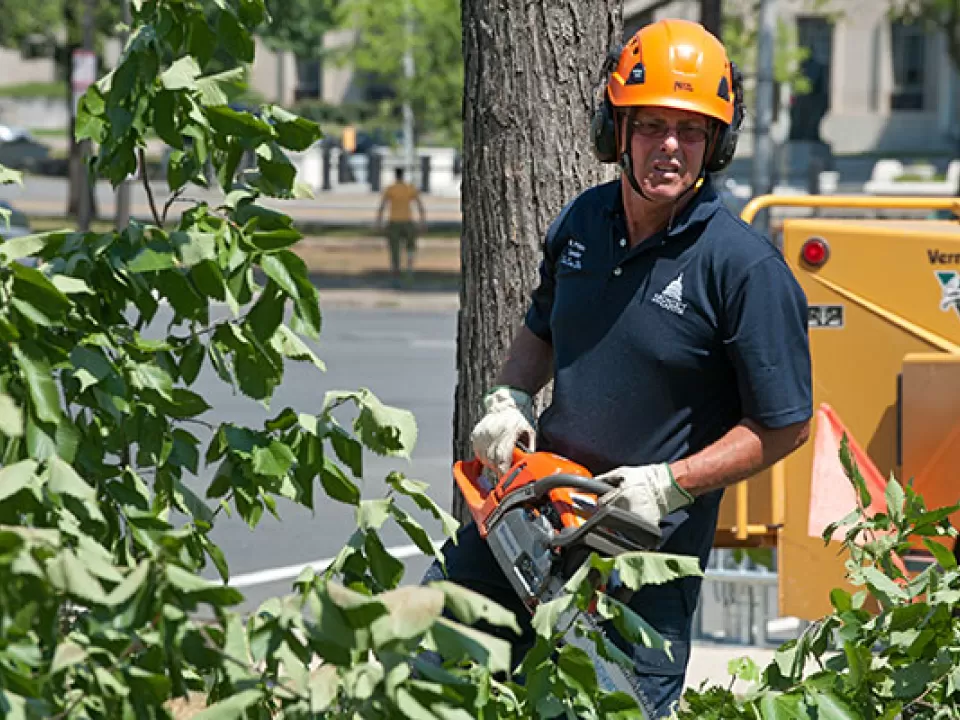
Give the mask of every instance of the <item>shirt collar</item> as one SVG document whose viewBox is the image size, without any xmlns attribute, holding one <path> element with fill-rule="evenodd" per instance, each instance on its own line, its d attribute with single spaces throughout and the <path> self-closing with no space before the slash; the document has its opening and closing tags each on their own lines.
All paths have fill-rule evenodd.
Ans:
<svg viewBox="0 0 960 720">
<path fill-rule="evenodd" d="M 675 237 L 698 225 L 707 223 L 721 206 L 722 202 L 715 188 L 711 178 L 708 174 L 698 190 L 694 191 L 694 196 L 678 215 L 674 218 L 672 226 L 666 231 L 666 237 Z M 610 218 L 617 219 L 625 223 L 625 215 L 620 179 L 607 184 L 610 193 L 606 206 L 606 213 Z"/>
</svg>

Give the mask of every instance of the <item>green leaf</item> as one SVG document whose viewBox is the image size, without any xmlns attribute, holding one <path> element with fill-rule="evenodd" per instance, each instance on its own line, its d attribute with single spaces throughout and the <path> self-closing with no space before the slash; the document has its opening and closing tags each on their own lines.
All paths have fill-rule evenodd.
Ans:
<svg viewBox="0 0 960 720">
<path fill-rule="evenodd" d="M 250 114 L 236 111 L 226 106 L 205 107 L 204 112 L 214 130 L 226 136 L 238 137 L 253 143 L 271 138 L 273 134 L 271 127 L 266 123 Z"/>
<path fill-rule="evenodd" d="M 847 701 L 832 691 L 828 690 L 813 689 L 810 694 L 815 705 L 819 712 L 817 716 L 818 720 L 861 720 L 861 715 L 854 710 Z"/>
<path fill-rule="evenodd" d="M 830 593 L 831 603 L 838 613 L 846 612 L 852 609 L 852 599 L 850 593 L 841 588 L 834 588 Z"/>
<path fill-rule="evenodd" d="M 195 59 L 189 55 L 185 55 L 176 60 L 169 68 L 160 75 L 160 82 L 167 90 L 176 90 L 191 89 L 196 86 L 195 80 L 200 75 L 201 71 Z"/>
<path fill-rule="evenodd" d="M 174 251 L 160 251 L 149 248 L 144 248 L 141 252 L 130 261 L 127 266 L 129 271 L 136 273 L 144 273 L 153 272 L 175 268 L 177 265 L 177 259 Z"/>
<path fill-rule="evenodd" d="M 35 348 L 28 346 L 21 347 L 17 345 L 12 345 L 11 350 L 23 373 L 34 411 L 39 419 L 44 422 L 57 423 L 61 417 L 60 398 L 51 367 Z"/>
<path fill-rule="evenodd" d="M 921 661 L 893 669 L 891 676 L 893 683 L 893 694 L 895 698 L 908 700 L 916 698 L 927 689 L 928 685 L 934 680 L 934 674 L 929 664 Z"/>
<path fill-rule="evenodd" d="M 335 500 L 353 505 L 358 505 L 360 500 L 360 490 L 343 472 L 341 468 L 332 462 L 328 457 L 324 456 L 320 476 L 321 483 L 327 495 Z"/>
<path fill-rule="evenodd" d="M 863 577 L 874 596 L 886 607 L 890 607 L 908 598 L 908 593 L 890 578 L 873 567 L 868 567 L 863 570 Z"/>
<path fill-rule="evenodd" d="M 148 580 L 151 567 L 150 561 L 144 559 L 131 571 L 127 574 L 124 578 L 110 593 L 103 602 L 110 607 L 115 607 L 123 604 L 130 600 L 141 588 Z"/>
<path fill-rule="evenodd" d="M 8 168 L 0 165 L 0 185 L 15 184 L 22 185 L 22 172 Z"/>
<path fill-rule="evenodd" d="M 291 449 L 285 444 L 272 440 L 267 447 L 255 447 L 252 454 L 254 472 L 271 477 L 279 477 L 284 475 L 289 471 L 296 459 Z"/>
<path fill-rule="evenodd" d="M 103 590 L 99 582 L 88 572 L 85 564 L 71 550 L 62 550 L 47 566 L 48 576 L 52 584 L 59 589 L 83 601 L 99 604 L 104 600 Z"/>
<path fill-rule="evenodd" d="M 49 460 L 47 471 L 47 485 L 50 490 L 59 494 L 66 494 L 87 502 L 95 503 L 97 499 L 96 490 L 80 477 L 73 468 L 58 457 L 54 457 Z"/>
<path fill-rule="evenodd" d="M 54 675 L 76 665 L 86 661 L 87 657 L 87 651 L 75 642 L 68 639 L 57 646 L 50 669 L 50 674 Z"/>
<path fill-rule="evenodd" d="M 378 648 L 395 641 L 414 639 L 426 632 L 442 614 L 444 605 L 443 594 L 436 589 L 414 586 L 409 586 L 388 591 L 378 596 L 380 601 L 387 607 L 388 613 L 374 621 L 371 626 L 371 634 L 374 646 Z"/>
<path fill-rule="evenodd" d="M 176 112 L 177 101 L 175 93 L 166 90 L 162 90 L 156 94 L 153 100 L 154 122 L 154 128 L 159 136 L 165 143 L 173 148 L 180 150 L 184 150 L 183 136 L 177 127 Z"/>
<path fill-rule="evenodd" d="M 631 552 L 617 556 L 614 561 L 614 570 L 618 572 L 624 585 L 635 591 L 644 585 L 659 585 L 683 577 L 699 577 L 703 575 L 697 557 L 651 552 Z"/>
<path fill-rule="evenodd" d="M 271 338 L 270 343 L 274 350 L 286 357 L 299 361 L 309 362 L 322 371 L 326 370 L 325 364 L 300 338 L 287 327 L 280 324 Z M 336 449 L 336 438 L 334 438 L 334 444 Z"/>
<path fill-rule="evenodd" d="M 169 374 L 159 366 L 145 363 L 131 363 L 130 374 L 131 381 L 135 388 L 154 390 L 165 399 L 172 401 L 173 380 Z"/>
<path fill-rule="evenodd" d="M 11 239 L 0 243 L 0 260 L 8 261 L 13 260 L 18 260 L 34 255 L 46 246 L 48 239 L 48 234 L 34 234 Z"/>
<path fill-rule="evenodd" d="M 496 626 L 512 629 L 519 637 L 521 629 L 514 613 L 482 595 L 466 588 L 447 581 L 435 581 L 428 585 L 443 592 L 446 608 L 461 622 L 467 625 L 473 625 L 482 620 Z"/>
<path fill-rule="evenodd" d="M 237 18 L 230 11 L 220 11 L 217 32 L 220 41 L 231 56 L 242 62 L 251 63 L 254 59 L 254 42 L 249 32 L 242 26 Z"/>
<path fill-rule="evenodd" d="M 328 709 L 337 698 L 340 687 L 340 678 L 336 665 L 324 664 L 312 673 L 309 687 L 310 693 L 310 712 L 316 715 Z"/>
<path fill-rule="evenodd" d="M 258 689 L 246 689 L 228 697 L 208 707 L 199 713 L 193 716 L 193 720 L 240 720 L 246 716 L 246 712 L 263 700 L 263 692 Z"/>
<path fill-rule="evenodd" d="M 379 598 L 367 596 L 330 581 L 326 586 L 326 592 L 331 601 L 338 607 L 350 627 L 356 629 L 367 628 L 375 621 L 388 613 L 387 607 Z"/>
<path fill-rule="evenodd" d="M 94 349 L 83 345 L 77 345 L 70 352 L 70 358 L 75 368 L 74 376 L 80 381 L 82 392 L 116 373 L 110 362 L 99 348 Z"/>
<path fill-rule="evenodd" d="M 24 432 L 24 422 L 22 410 L 10 396 L 4 393 L 0 393 L 0 433 L 9 438 L 18 438 L 23 436 Z"/>
<path fill-rule="evenodd" d="M 453 660 L 468 658 L 473 660 L 494 673 L 507 672 L 510 668 L 511 649 L 508 642 L 468 627 L 456 624 L 442 617 L 435 621 L 428 633 L 427 647 L 433 647 L 445 658 Z"/>
<path fill-rule="evenodd" d="M 38 463 L 31 459 L 26 459 L 0 469 L 0 503 L 26 488 L 35 488 L 37 484 L 35 479 Z"/>
<path fill-rule="evenodd" d="M 387 483 L 398 492 L 414 500 L 418 507 L 430 513 L 441 522 L 444 535 L 451 538 L 455 536 L 460 524 L 455 518 L 445 511 L 424 492 L 430 487 L 427 483 L 417 482 L 404 477 L 398 473 L 391 473 L 387 478 Z"/>
<path fill-rule="evenodd" d="M 553 600 L 538 606 L 532 619 L 532 625 L 537 634 L 544 638 L 549 639 L 557 632 L 560 621 L 567 613 L 575 608 L 575 599 L 573 595 L 565 594 Z"/>
<path fill-rule="evenodd" d="M 385 589 L 392 589 L 397 587 L 404 574 L 404 567 L 403 563 L 391 555 L 383 545 L 379 537 L 374 531 L 366 535 L 364 546 L 371 573 L 379 585 Z"/>
<path fill-rule="evenodd" d="M 886 487 L 885 495 L 887 507 L 887 512 L 893 522 L 898 523 L 902 522 L 904 515 L 904 508 L 905 498 L 903 490 L 898 481 L 891 475 Z"/>
<path fill-rule="evenodd" d="M 923 542 L 926 547 L 934 557 L 941 568 L 948 571 L 957 569 L 957 562 L 954 554 L 940 543 L 928 538 L 924 537 Z"/>
<path fill-rule="evenodd" d="M 659 650 L 663 650 L 668 657 L 672 657 L 669 647 L 669 643 L 648 623 L 625 604 L 603 593 L 598 593 L 596 597 L 597 613 L 605 619 L 611 620 L 619 633 L 631 643 Z"/>
<path fill-rule="evenodd" d="M 762 720 L 808 720 L 809 717 L 803 695 L 797 694 L 765 693 L 759 703 L 760 712 Z"/>
</svg>

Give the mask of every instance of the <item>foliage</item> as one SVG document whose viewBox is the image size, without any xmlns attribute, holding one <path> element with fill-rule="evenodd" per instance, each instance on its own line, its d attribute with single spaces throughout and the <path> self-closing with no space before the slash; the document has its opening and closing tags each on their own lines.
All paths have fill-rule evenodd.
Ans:
<svg viewBox="0 0 960 720">
<path fill-rule="evenodd" d="M 386 98 L 395 117 L 404 102 L 412 103 L 419 123 L 428 127 L 417 127 L 418 134 L 425 130 L 445 134 L 453 145 L 459 147 L 462 138 L 461 113 L 463 90 L 463 62 L 461 44 L 461 23 L 460 0 L 409 0 L 385 3 L 380 0 L 341 0 L 340 26 L 356 31 L 355 42 L 346 52 L 344 58 L 352 62 L 357 70 L 368 75 L 374 83 L 380 83 L 394 89 Z M 414 75 L 408 80 L 404 72 L 404 54 L 409 50 L 413 59 Z"/>
<path fill-rule="evenodd" d="M 335 26 L 337 0 L 266 0 L 267 18 L 265 22 L 257 31 L 271 49 L 289 51 L 299 58 L 315 58 L 323 56 L 323 35 Z"/>
<path fill-rule="evenodd" d="M 870 505 L 870 495 L 844 438 L 840 459 L 858 494 L 858 506 L 847 517 L 823 531 L 827 541 L 839 527 L 846 528 L 842 549 L 848 553 L 847 576 L 851 584 L 861 589 L 852 594 L 840 587 L 830 592 L 833 612 L 812 625 L 799 639 L 784 644 L 763 672 L 746 659 L 731 667 L 736 677 L 759 685 L 745 697 L 736 697 L 729 688 L 715 687 L 686 692 L 682 718 L 748 719 L 811 718 L 844 720 L 909 718 L 935 720 L 960 717 L 960 615 L 955 611 L 960 598 L 960 572 L 954 555 L 942 542 L 954 543 L 957 533 L 947 520 L 960 506 L 929 510 L 910 484 L 902 485 L 891 476 L 886 489 L 887 512 L 868 516 L 864 508 Z M 919 540 L 936 561 L 918 572 L 908 572 L 904 561 L 909 550 Z"/>
<path fill-rule="evenodd" d="M 955 69 L 960 73 L 960 3 L 955 0 L 889 0 L 891 17 L 908 22 L 920 22 L 933 31 L 942 31 L 945 37 L 947 50 Z"/>
<path fill-rule="evenodd" d="M 516 618 L 484 598 L 448 584 L 399 588 L 404 565 L 385 548 L 379 534 L 386 523 L 394 522 L 423 552 L 442 560 L 430 534 L 403 505 L 419 507 L 451 535 L 457 523 L 426 495 L 426 485 L 393 471 L 385 498 L 362 498 L 363 450 L 406 458 L 417 437 L 412 415 L 384 405 L 367 390 L 328 392 L 317 413 L 269 407 L 289 360 L 324 368 L 311 345 L 322 328 L 318 294 L 292 248 L 301 236 L 289 217 L 262 205 L 262 197 L 291 197 L 299 192 L 285 151 L 305 148 L 321 136 L 317 125 L 268 104 L 249 114 L 229 108 L 225 88 L 253 55 L 252 32 L 266 16 L 263 0 L 222 1 L 213 12 L 200 0 L 144 0 L 134 3 L 134 31 L 118 66 L 85 93 L 78 110 L 77 134 L 98 145 L 91 171 L 119 184 L 134 170 L 152 131 L 176 149 L 165 175 L 172 199 L 159 206 L 148 179 L 152 221 L 100 233 L 50 232 L 0 243 L 0 578 L 0 707 L 8 718 L 170 717 L 170 699 L 198 694 L 210 704 L 200 717 L 529 718 L 564 709 L 590 717 L 637 717 L 633 700 L 601 690 L 586 650 L 570 645 L 556 652 L 557 637 L 596 596 L 598 611 L 629 639 L 663 643 L 638 617 L 594 589 L 615 571 L 632 587 L 699 572 L 695 559 L 641 554 L 610 560 L 595 559 L 569 582 L 570 594 L 542 608 L 535 619 L 539 642 L 518 676 L 506 642 L 464 626 L 480 619 L 515 630 Z M 355 512 L 356 530 L 327 570 L 302 574 L 291 596 L 269 600 L 248 617 L 233 611 L 243 596 L 229 585 L 228 561 L 210 536 L 219 518 L 232 512 L 255 528 L 266 511 L 279 517 L 282 500 L 313 508 L 319 503 L 341 502 Z M 203 390 L 218 381 L 265 405 L 271 414 L 259 427 L 211 420 Z M 217 182 L 225 196 L 219 207 L 192 200 L 175 219 L 167 216 L 189 186 Z M 256 157 L 256 167 L 238 174 L 239 157 L 246 151 Z M 219 46 L 233 54 L 233 67 L 212 56 Z M 592 631 L 601 653 L 621 658 Z M 0 169 L 0 182 L 17 182 L 20 175 Z M 208 487 L 197 484 L 205 467 L 213 471 Z M 202 170 L 209 162 L 216 172 L 212 182 Z"/>
<path fill-rule="evenodd" d="M 723 18 L 723 40 L 731 60 L 737 64 L 748 78 L 756 76 L 758 38 L 757 13 L 747 11 L 740 14 L 725 14 Z M 801 70 L 801 64 L 809 55 L 809 49 L 798 46 L 795 27 L 782 21 L 778 21 L 774 49 L 774 81 L 780 83 L 790 83 L 793 93 L 799 95 L 809 92 L 811 86 Z"/>
</svg>

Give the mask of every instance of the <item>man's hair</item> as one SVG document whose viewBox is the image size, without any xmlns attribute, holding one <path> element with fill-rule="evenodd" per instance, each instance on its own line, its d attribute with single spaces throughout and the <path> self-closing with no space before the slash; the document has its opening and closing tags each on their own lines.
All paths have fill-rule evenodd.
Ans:
<svg viewBox="0 0 960 720">
<path fill-rule="evenodd" d="M 395 177 L 397 181 L 399 181 L 403 180 L 404 176 L 404 170 L 402 167 L 398 167 L 396 168 L 395 169 Z"/>
</svg>

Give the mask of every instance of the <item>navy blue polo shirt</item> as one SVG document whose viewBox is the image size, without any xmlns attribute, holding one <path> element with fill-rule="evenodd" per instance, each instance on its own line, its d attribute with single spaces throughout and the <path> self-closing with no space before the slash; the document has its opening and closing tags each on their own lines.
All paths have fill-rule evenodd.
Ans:
<svg viewBox="0 0 960 720">
<path fill-rule="evenodd" d="M 776 247 L 726 209 L 708 178 L 669 228 L 629 248 L 619 180 L 591 188 L 572 201 L 552 224 L 545 241 L 539 281 L 525 319 L 527 328 L 553 348 L 554 384 L 552 402 L 539 419 L 538 447 L 568 457 L 598 475 L 619 466 L 670 462 L 689 456 L 713 443 L 747 417 L 770 429 L 810 419 L 812 406 L 806 298 Z M 722 489 L 699 496 L 693 504 L 664 519 L 663 551 L 699 556 L 704 566 L 712 544 Z M 699 584 L 688 582 L 683 615 L 693 613 Z"/>
</svg>

